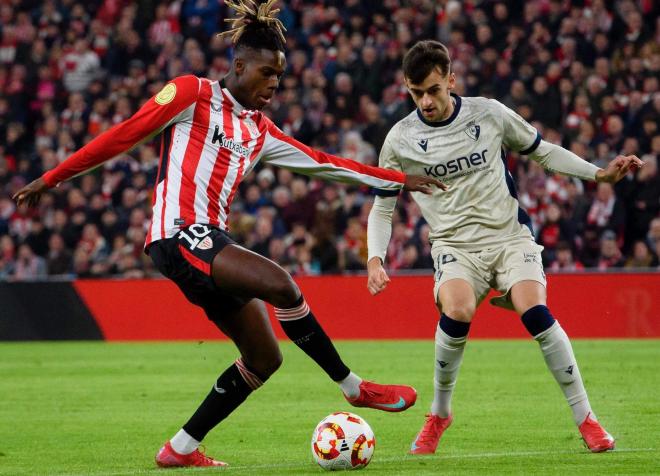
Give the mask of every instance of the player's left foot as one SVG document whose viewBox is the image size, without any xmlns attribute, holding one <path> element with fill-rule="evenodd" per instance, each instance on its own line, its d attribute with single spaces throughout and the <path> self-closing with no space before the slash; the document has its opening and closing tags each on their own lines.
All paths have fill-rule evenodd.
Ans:
<svg viewBox="0 0 660 476">
<path fill-rule="evenodd" d="M 592 418 L 590 413 L 583 423 L 578 427 L 583 439 L 590 451 L 595 453 L 613 450 L 615 446 L 615 440 L 597 421 Z"/>
<path fill-rule="evenodd" d="M 445 430 L 450 426 L 453 420 L 452 416 L 444 418 L 431 414 L 427 414 L 425 423 L 413 442 L 409 451 L 409 454 L 431 454 L 435 453 L 437 447 L 440 439 Z"/>
<path fill-rule="evenodd" d="M 176 452 L 168 441 L 159 451 L 155 458 L 156 464 L 160 467 L 166 468 L 175 467 L 225 467 L 229 465 L 224 462 L 216 460 L 206 455 L 198 449 L 189 454 L 183 455 Z"/>
<path fill-rule="evenodd" d="M 345 397 L 350 404 L 356 407 L 367 407 L 390 412 L 400 412 L 405 410 L 414 405 L 417 397 L 417 392 L 413 387 L 401 385 L 383 385 L 364 380 L 360 384 L 360 394 L 354 398 Z"/>
</svg>

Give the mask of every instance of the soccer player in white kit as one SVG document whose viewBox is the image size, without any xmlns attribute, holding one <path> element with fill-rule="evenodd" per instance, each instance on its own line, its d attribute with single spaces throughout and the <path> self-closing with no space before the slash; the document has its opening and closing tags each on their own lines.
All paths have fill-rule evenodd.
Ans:
<svg viewBox="0 0 660 476">
<path fill-rule="evenodd" d="M 436 190 L 430 195 L 412 193 L 431 229 L 430 237 L 435 268 L 434 296 L 441 316 L 435 337 L 435 391 L 431 411 L 410 449 L 411 454 L 434 454 L 442 434 L 452 423 L 451 399 L 471 321 L 477 307 L 492 288 L 503 293 L 490 301 L 495 305 L 515 310 L 530 333 L 539 344 L 546 363 L 564 393 L 582 437 L 592 453 L 614 449 L 614 440 L 602 427 L 592 411 L 568 337 L 546 306 L 546 281 L 541 260 L 542 247 L 534 242 L 529 216 L 519 205 L 513 180 L 504 163 L 504 147 L 527 155 L 547 169 L 586 180 L 615 182 L 644 163 L 634 156 L 618 156 L 602 170 L 559 146 L 544 141 L 536 129 L 514 112 L 495 100 L 479 97 L 460 97 L 452 93 L 456 81 L 446 47 L 439 42 L 427 40 L 418 43 L 404 56 L 403 67 L 406 85 L 418 109 L 392 127 L 380 152 L 379 165 L 385 168 L 437 178 L 448 186 L 448 191 Z M 391 233 L 391 219 L 396 203 L 397 192 L 378 192 L 368 222 L 368 289 L 374 295 L 384 290 L 389 280 L 383 265 Z"/>
</svg>

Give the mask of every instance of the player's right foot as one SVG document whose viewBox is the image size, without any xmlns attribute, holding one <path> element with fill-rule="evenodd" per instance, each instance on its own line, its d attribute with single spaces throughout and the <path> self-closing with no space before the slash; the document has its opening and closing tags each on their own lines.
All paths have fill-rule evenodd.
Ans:
<svg viewBox="0 0 660 476">
<path fill-rule="evenodd" d="M 198 449 L 189 454 L 183 455 L 175 452 L 168 440 L 156 455 L 155 460 L 157 465 L 164 468 L 171 467 L 225 467 L 229 465 L 225 462 L 219 461 L 207 456 Z"/>
<path fill-rule="evenodd" d="M 595 453 L 613 450 L 615 446 L 615 440 L 597 421 L 592 418 L 590 413 L 583 423 L 579 426 L 579 430 L 585 443 L 590 451 Z"/>
<path fill-rule="evenodd" d="M 435 453 L 437 447 L 440 439 L 445 430 L 451 425 L 453 418 L 451 415 L 445 419 L 435 415 L 427 413 L 425 423 L 413 442 L 410 449 L 409 454 L 431 454 Z"/>
<path fill-rule="evenodd" d="M 354 398 L 345 397 L 350 404 L 356 407 L 367 407 L 390 412 L 400 412 L 405 410 L 414 405 L 417 397 L 417 392 L 413 387 L 401 385 L 382 385 L 370 381 L 364 380 L 359 384 L 360 394 Z"/>
</svg>

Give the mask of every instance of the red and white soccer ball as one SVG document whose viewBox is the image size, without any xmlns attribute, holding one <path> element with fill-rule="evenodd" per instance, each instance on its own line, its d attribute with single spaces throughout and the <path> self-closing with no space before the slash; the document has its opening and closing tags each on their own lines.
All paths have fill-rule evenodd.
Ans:
<svg viewBox="0 0 660 476">
<path fill-rule="evenodd" d="M 311 446 L 313 458 L 323 469 L 331 470 L 359 469 L 367 466 L 373 455 L 375 447 L 375 440 L 373 431 L 364 419 L 354 414 L 347 412 L 336 412 L 323 419 L 317 426 L 312 436 Z"/>
</svg>

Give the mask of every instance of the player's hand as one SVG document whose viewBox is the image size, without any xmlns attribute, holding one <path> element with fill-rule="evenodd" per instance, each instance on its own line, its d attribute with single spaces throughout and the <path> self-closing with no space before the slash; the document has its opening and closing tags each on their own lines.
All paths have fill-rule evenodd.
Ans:
<svg viewBox="0 0 660 476">
<path fill-rule="evenodd" d="M 644 162 L 634 155 L 628 156 L 618 156 L 614 159 L 603 169 L 598 170 L 596 173 L 596 182 L 603 182 L 616 183 L 626 176 L 629 171 L 633 171 L 643 166 Z"/>
<path fill-rule="evenodd" d="M 376 295 L 385 289 L 390 280 L 385 270 L 379 257 L 374 257 L 369 260 L 367 264 L 368 274 L 368 290 L 372 295 Z"/>
<path fill-rule="evenodd" d="M 36 205 L 39 203 L 41 196 L 49 187 L 42 178 L 38 178 L 22 188 L 11 197 L 20 205 L 24 203 L 31 207 Z"/>
<path fill-rule="evenodd" d="M 418 191 L 428 195 L 432 193 L 432 186 L 435 186 L 439 188 L 444 191 L 448 190 L 448 186 L 442 182 L 436 179 L 429 177 L 413 175 L 406 175 L 406 179 L 404 185 L 404 190 L 411 191 Z"/>
</svg>

